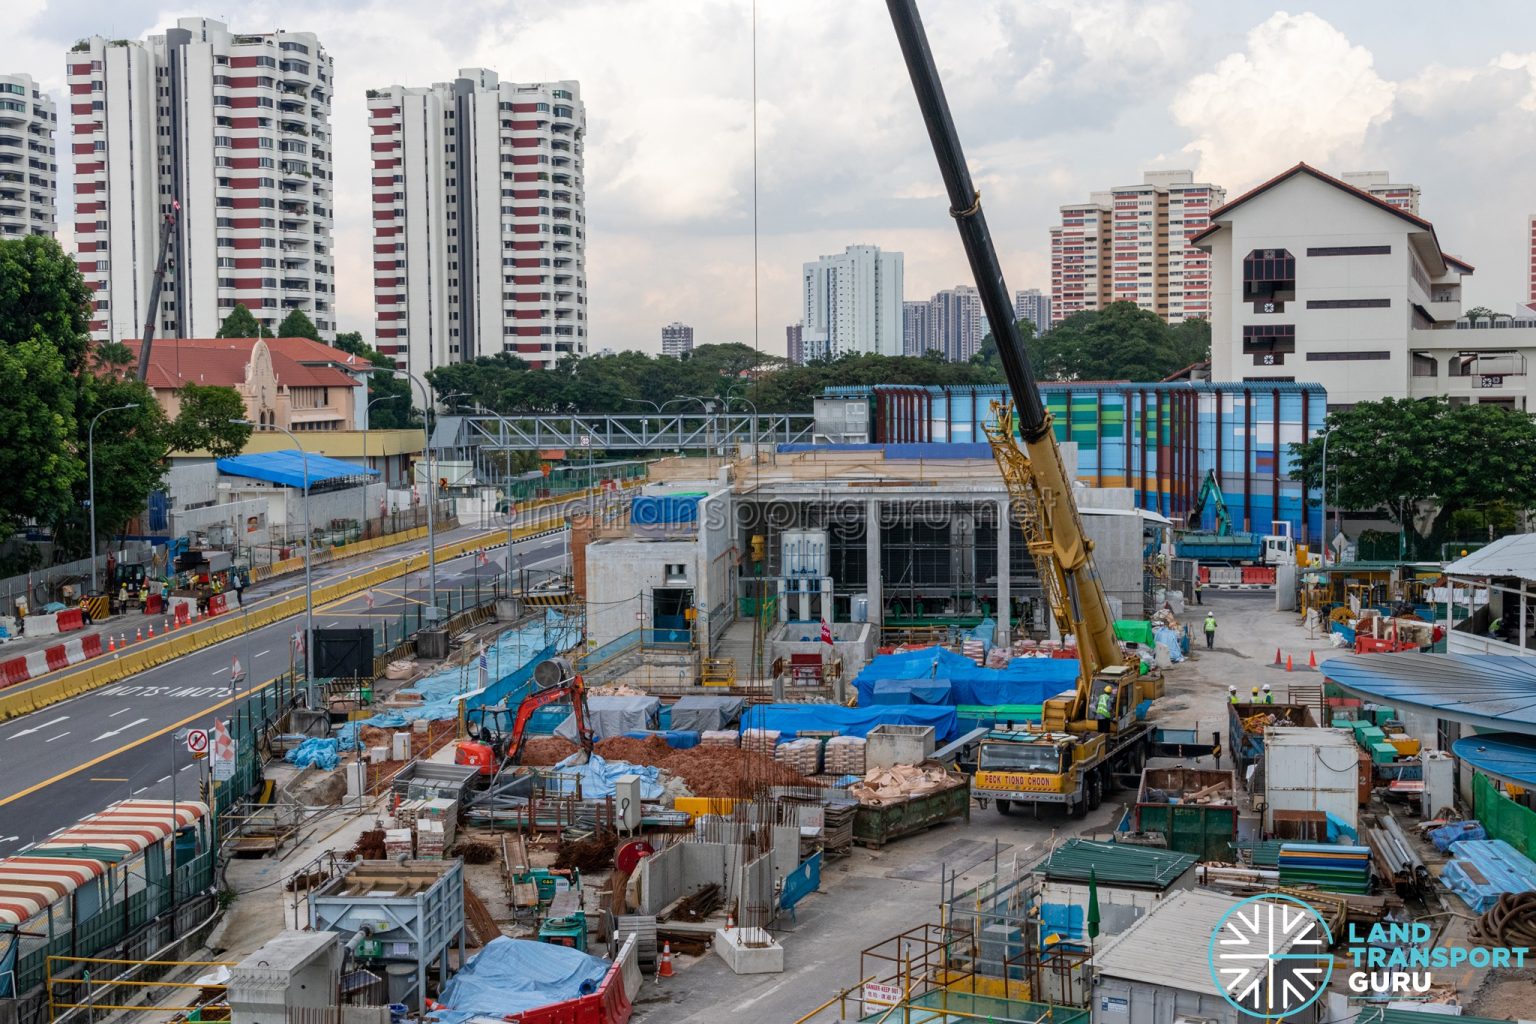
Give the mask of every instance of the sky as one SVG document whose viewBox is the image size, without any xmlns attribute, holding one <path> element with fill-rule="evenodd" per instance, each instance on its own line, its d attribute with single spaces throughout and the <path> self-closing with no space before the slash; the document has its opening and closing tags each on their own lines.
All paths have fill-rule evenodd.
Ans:
<svg viewBox="0 0 1536 1024">
<path fill-rule="evenodd" d="M 785 325 L 797 320 L 801 264 L 855 243 L 904 252 L 907 299 L 971 280 L 884 3 L 874 0 L 760 0 L 754 23 L 753 0 L 459 0 L 450 4 L 387 0 L 249 0 L 232 13 L 153 0 L 6 0 L 8 37 L 0 72 L 30 72 L 63 105 L 65 51 L 85 35 L 141 39 L 191 15 L 219 18 L 237 32 L 313 31 L 335 59 L 334 139 L 339 326 L 372 337 L 366 89 L 450 80 L 459 68 L 487 66 L 509 81 L 579 80 L 586 106 L 590 349 L 658 351 L 661 326 L 678 319 L 695 327 L 697 343 L 736 341 L 783 353 Z M 1139 182 L 1144 169 L 1187 168 L 1235 195 L 1302 160 L 1328 171 L 1383 170 L 1422 189 L 1422 215 L 1435 222 L 1442 246 L 1479 268 L 1466 287 L 1467 302 L 1505 311 L 1525 296 L 1522 237 L 1536 202 L 1536 40 L 1530 33 L 1530 0 L 1480 0 L 1456 11 L 1420 0 L 1340 0 L 1287 9 L 1239 0 L 918 0 L 1010 288 L 1049 288 L 1049 232 L 1061 204 L 1083 201 L 1090 191 Z"/>
</svg>

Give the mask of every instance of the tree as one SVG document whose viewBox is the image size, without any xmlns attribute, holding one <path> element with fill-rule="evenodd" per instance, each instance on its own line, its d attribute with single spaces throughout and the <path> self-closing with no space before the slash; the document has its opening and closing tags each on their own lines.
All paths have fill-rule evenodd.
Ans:
<svg viewBox="0 0 1536 1024">
<path fill-rule="evenodd" d="M 1488 307 L 1479 305 L 1463 312 L 1463 317 L 1475 325 L 1482 319 L 1486 319 L 1492 321 L 1500 317 L 1500 315 Z"/>
<path fill-rule="evenodd" d="M 1031 352 L 1042 380 L 1109 380 L 1158 381 L 1193 361 L 1185 357 L 1198 342 L 1200 328 L 1188 327 L 1181 343 L 1159 315 L 1126 302 L 1114 302 L 1100 310 L 1085 311 L 1068 316 L 1034 344 Z M 1209 349 L 1208 325 L 1205 330 L 1205 352 Z"/>
<path fill-rule="evenodd" d="M 273 337 L 271 331 L 254 317 L 244 304 L 237 303 L 223 322 L 215 337 L 223 339 L 252 339 Z"/>
<path fill-rule="evenodd" d="M 369 426 L 374 429 L 392 429 L 420 427 L 421 421 L 414 411 L 412 400 L 412 383 L 408 380 L 394 377 L 392 373 L 370 373 L 368 380 L 368 395 L 370 406 L 368 417 Z M 373 367 L 393 371 L 396 366 L 394 359 L 378 352 L 364 343 L 360 332 L 344 332 L 337 335 L 335 345 L 338 349 L 365 360 Z"/>
<path fill-rule="evenodd" d="M 1536 505 L 1536 422 L 1523 412 L 1492 405 L 1451 405 L 1446 398 L 1390 399 L 1359 404 L 1328 416 L 1328 506 L 1382 515 L 1398 525 L 1409 557 L 1439 557 L 1439 545 L 1456 531 L 1497 529 Z M 1311 490 L 1321 488 L 1322 435 L 1289 447 L 1296 462 L 1290 475 Z"/>
<path fill-rule="evenodd" d="M 286 315 L 277 328 L 275 336 L 304 338 L 323 343 L 318 330 L 312 321 L 302 309 L 295 308 Z"/>
<path fill-rule="evenodd" d="M 6 536 L 30 520 L 49 524 L 70 511 L 75 483 L 84 475 L 83 460 L 76 449 L 78 376 L 86 368 L 91 298 L 77 267 L 52 238 L 34 237 L 0 241 L 0 396 L 0 436 L 6 440 L 0 447 L 0 528 Z"/>
<path fill-rule="evenodd" d="M 206 450 L 216 458 L 227 458 L 242 452 L 251 433 L 252 427 L 230 422 L 247 416 L 244 401 L 232 387 L 186 384 L 177 392 L 180 405 L 177 417 L 169 426 L 164 438 L 165 450 L 189 451 Z"/>
<path fill-rule="evenodd" d="M 1196 363 L 1209 361 L 1211 357 L 1211 326 L 1208 320 L 1201 318 L 1184 320 L 1170 329 L 1170 349 L 1172 366 L 1165 376 Z"/>
<path fill-rule="evenodd" d="M 970 362 L 976 365 L 993 367 L 1000 375 L 1003 369 L 995 337 L 992 332 L 988 331 Z M 1022 318 L 1017 321 L 1016 326 L 1022 344 L 1031 355 L 1031 361 L 1033 366 L 1033 342 L 1037 335 L 1036 327 L 1026 318 Z"/>
<path fill-rule="evenodd" d="M 166 468 L 168 422 L 152 391 L 141 380 L 109 374 L 83 380 L 78 420 L 81 433 L 77 446 L 81 458 L 89 458 L 94 437 L 95 494 L 98 543 L 108 541 L 124 524 L 147 509 L 149 494 L 162 486 Z M 90 472 L 75 482 L 73 506 L 51 524 L 55 541 L 65 554 L 83 557 L 89 555 Z M 93 435 L 89 431 L 90 421 L 102 412 Z"/>
</svg>

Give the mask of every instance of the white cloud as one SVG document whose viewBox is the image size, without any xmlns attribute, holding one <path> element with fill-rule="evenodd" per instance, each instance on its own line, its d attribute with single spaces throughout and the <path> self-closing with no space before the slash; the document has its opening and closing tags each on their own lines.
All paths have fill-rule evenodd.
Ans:
<svg viewBox="0 0 1536 1024">
<path fill-rule="evenodd" d="M 1300 160 L 1324 167 L 1360 157 L 1367 130 L 1392 115 L 1396 86 L 1377 73 L 1371 51 L 1350 42 L 1338 29 L 1316 15 L 1279 12 L 1247 33 L 1245 49 L 1222 58 L 1212 71 L 1195 76 L 1177 93 L 1170 108 L 1177 122 L 1196 135 L 1183 151 L 1197 156 L 1200 179 L 1220 182 L 1230 189 L 1246 187 Z"/>
</svg>

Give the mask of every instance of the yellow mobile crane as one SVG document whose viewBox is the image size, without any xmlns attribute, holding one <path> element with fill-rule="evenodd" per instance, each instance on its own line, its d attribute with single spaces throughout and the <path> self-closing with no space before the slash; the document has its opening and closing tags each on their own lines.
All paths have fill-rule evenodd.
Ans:
<svg viewBox="0 0 1536 1024">
<path fill-rule="evenodd" d="M 1091 542 L 1086 538 L 1054 432 L 1015 323 L 1007 289 L 914 0 L 886 0 L 963 243 L 1004 370 L 1013 402 L 996 406 L 997 424 L 987 430 L 993 452 L 1013 501 L 1013 515 L 1020 524 L 1059 632 L 1076 638 L 1081 670 L 1076 688 L 1045 701 L 1040 730 L 994 732 L 981 742 L 972 795 L 995 801 L 1003 814 L 1015 803 L 1060 804 L 1081 817 L 1098 805 L 1119 771 L 1137 771 L 1144 763 L 1153 734 L 1137 716 L 1138 705 L 1161 695 L 1161 677 L 1140 675 L 1121 653 L 1104 589 L 1093 566 Z"/>
</svg>

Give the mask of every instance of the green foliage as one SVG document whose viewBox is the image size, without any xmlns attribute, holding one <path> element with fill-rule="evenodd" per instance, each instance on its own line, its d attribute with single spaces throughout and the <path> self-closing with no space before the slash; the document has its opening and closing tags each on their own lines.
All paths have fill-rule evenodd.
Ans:
<svg viewBox="0 0 1536 1024">
<path fill-rule="evenodd" d="M 274 335 L 266 326 L 255 318 L 244 304 L 238 302 L 223 322 L 215 337 L 223 339 L 243 339 L 270 338 Z"/>
<path fill-rule="evenodd" d="M 218 459 L 240 454 L 252 431 L 251 427 L 230 422 L 247 416 L 244 402 L 234 388 L 186 384 L 178 392 L 180 407 L 176 420 L 170 424 L 165 436 L 166 450 L 190 451 L 204 449 Z"/>
<path fill-rule="evenodd" d="M 1121 380 L 1157 382 L 1195 361 L 1210 357 L 1210 325 L 1204 321 L 1191 321 L 1172 328 L 1154 313 L 1127 302 L 1117 302 L 1095 311 L 1087 311 L 1069 316 L 1029 347 L 1038 376 L 1045 380 Z"/>
<path fill-rule="evenodd" d="M 136 358 L 132 350 L 125 344 L 118 342 L 103 342 L 96 347 L 96 358 L 97 364 L 115 374 L 136 372 Z"/>
<path fill-rule="evenodd" d="M 70 511 L 73 486 L 85 473 L 75 442 L 82 428 L 77 421 L 78 378 L 87 363 L 90 296 L 76 266 L 52 238 L 34 237 L 0 241 L 0 396 L 0 436 L 6 440 L 0 447 L 0 528 L 7 534 L 32 519 L 47 524 Z"/>
<path fill-rule="evenodd" d="M 371 429 L 395 429 L 421 426 L 421 420 L 413 406 L 413 386 L 409 380 L 396 378 L 390 373 L 376 373 L 369 376 L 368 396 L 371 406 L 368 422 Z M 344 332 L 337 335 L 334 345 L 341 350 L 364 359 L 373 366 L 393 371 L 396 365 L 393 358 L 380 353 L 365 344 L 359 332 Z M 381 398 L 386 400 L 371 404 Z"/>
<path fill-rule="evenodd" d="M 1476 306 L 1464 311 L 1462 315 L 1474 324 L 1484 319 L 1492 321 L 1505 316 L 1485 306 Z"/>
<path fill-rule="evenodd" d="M 783 369 L 763 377 L 746 393 L 761 411 L 810 411 L 814 397 L 827 387 L 881 384 L 952 386 L 997 384 L 1002 382 L 1000 371 L 985 363 L 951 363 L 934 351 L 920 357 L 899 357 L 865 354 L 845 356 L 836 360 Z"/>
<path fill-rule="evenodd" d="M 95 426 L 94 443 L 96 518 L 99 542 L 106 539 L 147 508 L 149 492 L 161 488 L 166 470 L 168 422 L 148 386 L 128 376 L 105 375 L 83 379 L 79 420 L 81 432 L 80 456 L 90 456 L 90 421 L 105 410 Z M 85 557 L 89 550 L 89 472 L 74 484 L 74 502 L 70 511 L 53 522 L 55 541 L 69 554 Z"/>
<path fill-rule="evenodd" d="M 1411 556 L 1435 556 L 1439 542 L 1461 530 L 1496 531 L 1518 522 L 1518 514 L 1536 506 L 1536 422 L 1523 412 L 1491 405 L 1452 405 L 1445 399 L 1385 399 L 1330 414 L 1325 425 L 1333 430 L 1328 445 L 1328 506 L 1384 515 L 1404 530 Z M 1290 448 L 1297 463 L 1290 475 L 1311 489 L 1321 487 L 1322 435 Z"/>
<path fill-rule="evenodd" d="M 322 342 L 318 330 L 312 321 L 303 310 L 297 308 L 289 312 L 281 322 L 276 331 L 276 337 L 294 337 L 305 338 L 318 342 Z"/>
</svg>

